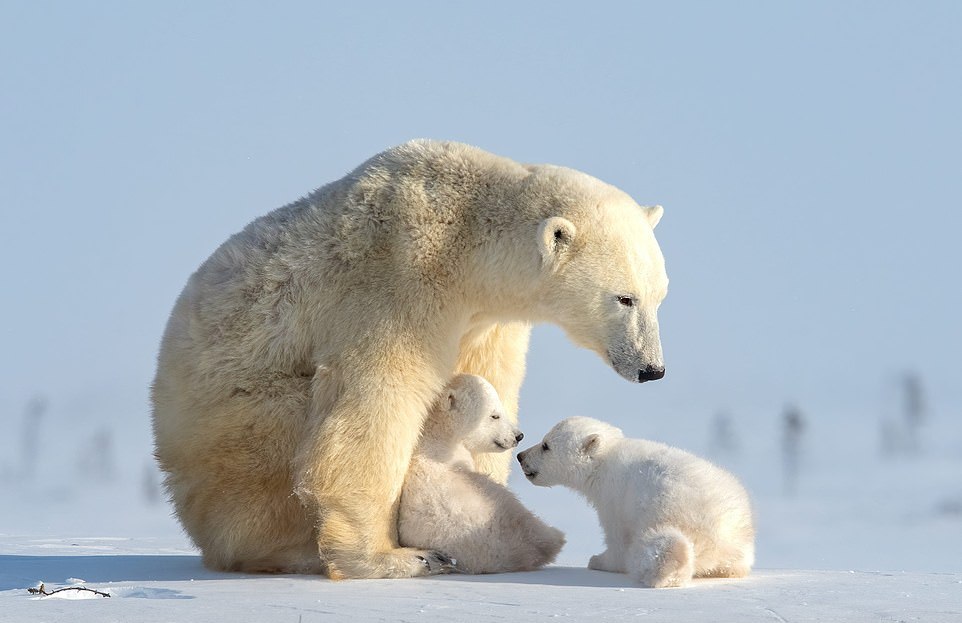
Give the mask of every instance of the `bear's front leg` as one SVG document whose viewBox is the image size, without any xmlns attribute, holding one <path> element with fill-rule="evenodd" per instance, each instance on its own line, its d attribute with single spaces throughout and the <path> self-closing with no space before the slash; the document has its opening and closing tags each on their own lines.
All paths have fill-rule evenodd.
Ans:
<svg viewBox="0 0 962 623">
<path fill-rule="evenodd" d="M 331 498 L 327 498 L 328 508 L 322 511 L 318 531 L 318 549 L 327 576 L 335 580 L 355 578 L 405 578 L 448 573 L 456 570 L 456 561 L 440 551 L 398 546 L 395 536 L 384 537 L 385 532 L 396 531 L 396 507 L 385 517 L 372 517 L 372 511 L 380 501 L 372 499 L 367 500 L 371 505 L 365 510 L 356 509 L 348 512 Z"/>
<path fill-rule="evenodd" d="M 479 375 L 488 380 L 497 391 L 512 424 L 518 424 L 518 404 L 521 385 L 524 379 L 526 355 L 530 338 L 531 325 L 522 322 L 491 325 L 471 331 L 462 338 L 456 372 Z M 477 471 L 486 474 L 499 483 L 506 484 L 512 463 L 512 453 L 508 452 L 478 454 L 474 456 Z"/>
<path fill-rule="evenodd" d="M 431 374 L 422 370 L 413 375 L 392 375 L 382 369 L 377 377 L 332 378 L 331 370 L 320 370 L 316 376 L 311 416 L 315 418 L 317 427 L 297 458 L 297 493 L 305 503 L 317 513 L 317 544 L 327 573 L 332 579 L 351 578 L 399 578 L 442 573 L 453 570 L 453 562 L 441 552 L 398 547 L 396 525 L 397 503 L 411 456 L 430 402 L 440 387 L 440 380 L 430 385 Z"/>
</svg>

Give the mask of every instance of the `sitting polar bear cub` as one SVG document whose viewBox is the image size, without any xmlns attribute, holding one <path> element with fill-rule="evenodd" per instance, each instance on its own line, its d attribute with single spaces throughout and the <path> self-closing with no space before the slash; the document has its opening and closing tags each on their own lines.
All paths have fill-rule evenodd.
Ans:
<svg viewBox="0 0 962 623">
<path fill-rule="evenodd" d="M 627 573 L 643 584 L 652 587 L 684 586 L 693 577 L 742 577 L 748 574 L 754 561 L 754 533 L 749 497 L 741 484 L 729 473 L 685 451 L 652 441 L 625 438 L 619 429 L 591 418 L 573 417 L 562 421 L 549 431 L 541 444 L 519 453 L 518 459 L 528 480 L 539 486 L 565 485 L 583 494 L 596 509 L 605 533 L 606 551 L 591 558 L 588 568 L 605 571 Z"/>
<path fill-rule="evenodd" d="M 426 420 L 420 441 L 412 458 L 402 491 L 398 515 L 398 533 L 400 545 L 442 551 L 455 560 L 455 570 L 470 573 L 491 573 L 533 570 L 553 561 L 566 540 L 560 531 L 547 525 L 534 515 L 505 487 L 476 471 L 472 453 L 502 452 L 515 447 L 523 436 L 508 420 L 497 392 L 483 377 L 459 374 L 447 386 Z"/>
</svg>

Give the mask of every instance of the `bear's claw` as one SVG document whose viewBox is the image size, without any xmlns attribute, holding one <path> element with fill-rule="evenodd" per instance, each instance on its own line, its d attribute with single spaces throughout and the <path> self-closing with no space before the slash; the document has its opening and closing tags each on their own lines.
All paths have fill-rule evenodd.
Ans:
<svg viewBox="0 0 962 623">
<path fill-rule="evenodd" d="M 441 552 L 433 551 L 423 555 L 416 556 L 427 569 L 427 574 L 432 575 L 460 572 L 456 565 L 458 561 Z"/>
</svg>

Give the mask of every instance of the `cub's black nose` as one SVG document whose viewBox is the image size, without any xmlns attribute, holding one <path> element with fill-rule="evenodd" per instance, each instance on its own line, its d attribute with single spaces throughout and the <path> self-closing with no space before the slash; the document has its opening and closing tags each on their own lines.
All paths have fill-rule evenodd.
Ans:
<svg viewBox="0 0 962 623">
<path fill-rule="evenodd" d="M 657 368 L 649 366 L 644 369 L 639 370 L 638 377 L 638 382 L 642 383 L 647 381 L 658 380 L 665 376 L 665 368 L 663 367 Z"/>
<path fill-rule="evenodd" d="M 516 442 L 520 442 L 523 439 L 524 435 L 523 433 L 519 432 L 516 436 L 515 438 Z"/>
</svg>

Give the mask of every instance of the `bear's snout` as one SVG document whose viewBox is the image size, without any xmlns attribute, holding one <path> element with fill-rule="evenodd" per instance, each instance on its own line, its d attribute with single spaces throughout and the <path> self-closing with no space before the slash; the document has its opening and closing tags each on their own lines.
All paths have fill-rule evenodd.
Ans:
<svg viewBox="0 0 962 623">
<path fill-rule="evenodd" d="M 645 368 L 638 371 L 638 382 L 641 383 L 648 381 L 658 380 L 663 378 L 665 375 L 665 367 L 658 367 L 648 366 Z"/>
<path fill-rule="evenodd" d="M 515 437 L 516 444 L 523 440 L 524 435 L 522 432 L 518 432 Z"/>
</svg>

